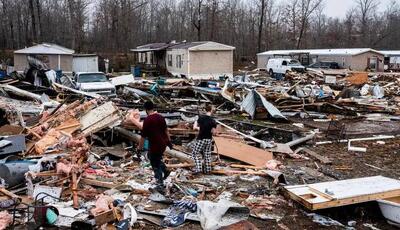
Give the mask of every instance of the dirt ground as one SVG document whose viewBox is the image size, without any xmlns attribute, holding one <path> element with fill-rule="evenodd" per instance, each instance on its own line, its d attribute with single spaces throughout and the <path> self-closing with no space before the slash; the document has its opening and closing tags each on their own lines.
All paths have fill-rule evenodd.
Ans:
<svg viewBox="0 0 400 230">
<path fill-rule="evenodd" d="M 232 200 L 242 204 L 249 194 L 260 196 L 271 196 L 276 197 L 270 209 L 262 211 L 272 220 L 263 220 L 259 218 L 250 217 L 249 221 L 260 229 L 281 229 L 286 230 L 309 229 L 379 229 L 383 230 L 398 229 L 386 223 L 376 202 L 372 202 L 322 210 L 314 212 L 320 215 L 331 218 L 343 225 L 324 226 L 318 223 L 313 222 L 313 218 L 309 216 L 312 212 L 286 197 L 281 187 L 272 184 L 271 180 L 267 178 L 262 178 L 256 182 L 247 181 L 238 176 L 226 177 L 227 185 L 222 185 L 218 192 L 228 191 L 233 194 Z M 315 146 L 311 144 L 305 146 L 313 151 L 330 159 L 333 164 L 327 165 L 322 163 L 315 159 L 294 159 L 284 154 L 274 154 L 274 158 L 282 162 L 285 168 L 281 169 L 289 185 L 329 181 L 381 175 L 400 180 L 400 137 L 384 140 L 378 143 L 378 141 L 355 142 L 351 145 L 368 148 L 366 153 L 351 152 L 347 151 L 347 143 L 337 143 Z M 200 223 L 188 222 L 176 229 L 181 230 L 201 230 Z M 163 229 L 160 227 L 146 222 L 146 224 L 136 225 L 134 229 Z M 347 225 L 350 220 L 356 223 L 351 228 Z M 293 130 L 294 126 L 285 125 L 287 129 Z M 370 137 L 370 134 L 357 137 Z M 216 197 L 208 197 L 212 201 Z M 385 129 L 391 125 L 385 124 Z M 317 141 L 324 140 L 320 137 Z M 207 178 L 198 178 L 204 180 Z"/>
<path fill-rule="evenodd" d="M 331 159 L 333 163 L 329 166 L 312 159 L 310 161 L 296 160 L 285 158 L 281 158 L 289 171 L 292 169 L 304 169 L 306 175 L 302 178 L 295 178 L 287 177 L 295 183 L 297 179 L 299 184 L 303 178 L 307 183 L 328 181 L 334 179 L 338 180 L 381 175 L 397 179 L 400 179 L 400 173 L 399 169 L 400 161 L 400 138 L 394 138 L 396 139 L 384 140 L 384 143 L 378 144 L 377 141 L 359 142 L 353 142 L 354 146 L 367 148 L 367 153 L 348 152 L 347 147 L 347 143 L 338 143 L 318 146 L 310 148 L 312 150 Z M 386 223 L 376 202 L 369 203 L 325 210 L 318 212 L 318 213 L 332 218 L 344 224 L 350 221 L 357 221 L 356 229 L 372 229 L 362 225 L 368 223 L 380 229 L 398 229 Z M 300 214 L 296 221 L 304 224 L 304 229 L 317 228 L 326 228 L 310 222 Z M 309 176 L 313 171 L 316 175 Z M 296 204 L 300 210 L 302 208 Z M 297 228 L 288 228 L 292 230 Z"/>
<path fill-rule="evenodd" d="M 400 178 L 400 171 L 397 169 L 400 164 L 400 138 L 385 140 L 383 144 L 378 144 L 377 141 L 361 142 L 355 142 L 354 145 L 367 148 L 367 152 L 362 154 L 347 151 L 347 144 L 332 144 L 310 147 L 314 151 L 331 159 L 333 163 L 330 165 L 325 165 L 311 158 L 310 160 L 295 160 L 283 155 L 276 155 L 275 158 L 283 162 L 285 168 L 283 171 L 289 184 L 310 183 L 352 178 L 381 175 L 393 178 Z M 387 224 L 376 202 L 372 202 L 318 211 L 316 213 L 340 222 L 344 226 L 325 226 L 313 222 L 311 217 L 307 216 L 310 212 L 298 204 L 285 197 L 281 189 L 276 190 L 276 187 L 270 187 L 267 182 L 263 187 L 236 179 L 237 188 L 246 187 L 251 191 L 262 191 L 268 194 L 275 194 L 286 202 L 278 203 L 267 213 L 282 217 L 279 221 L 275 220 L 263 220 L 252 217 L 248 220 L 260 229 L 286 229 L 294 230 L 301 229 L 345 229 L 349 221 L 355 221 L 356 225 L 352 229 L 373 229 L 373 228 L 385 230 L 397 229 L 394 226 Z M 194 230 L 201 229 L 199 224 L 189 222 L 175 229 L 183 230 Z M 152 229 L 147 225 L 143 229 Z M 155 230 L 161 228 L 153 226 Z"/>
<path fill-rule="evenodd" d="M 332 161 L 332 165 L 326 165 L 313 158 L 306 160 L 299 160 L 290 158 L 284 155 L 275 154 L 275 159 L 280 160 L 285 166 L 283 172 L 289 184 L 315 183 L 334 180 L 338 180 L 380 175 L 398 179 L 400 179 L 400 138 L 385 140 L 381 143 L 377 141 L 355 142 L 352 145 L 359 147 L 367 147 L 367 153 L 349 152 L 347 149 L 347 143 L 338 143 L 316 146 L 309 146 L 310 149 L 323 156 L 327 157 Z M 279 221 L 274 220 L 266 221 L 254 218 L 248 220 L 261 229 L 344 229 L 349 221 L 356 221 L 355 229 L 373 229 L 373 227 L 380 229 L 398 229 L 388 224 L 382 215 L 376 202 L 372 202 L 318 211 L 316 213 L 333 219 L 342 223 L 345 227 L 335 226 L 323 226 L 312 221 L 312 218 L 307 216 L 308 211 L 300 205 L 291 201 L 286 197 L 287 203 L 279 206 L 275 206 L 271 213 L 277 213 L 283 215 L 283 218 Z M 179 229 L 202 229 L 197 225 L 184 226 Z M 283 191 L 279 191 L 280 196 L 284 197 Z"/>
</svg>

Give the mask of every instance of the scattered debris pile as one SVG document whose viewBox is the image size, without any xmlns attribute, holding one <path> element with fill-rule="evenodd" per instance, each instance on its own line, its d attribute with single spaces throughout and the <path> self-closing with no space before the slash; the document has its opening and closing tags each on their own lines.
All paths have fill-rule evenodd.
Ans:
<svg viewBox="0 0 400 230">
<path fill-rule="evenodd" d="M 378 201 L 390 223 L 400 223 L 393 213 L 399 208 L 400 181 L 393 179 L 400 176 L 370 160 L 361 165 L 371 170 L 365 175 L 347 173 L 359 168 L 359 162 L 352 161 L 347 165 L 340 165 L 344 159 L 361 159 L 371 153 L 371 149 L 383 148 L 387 142 L 395 146 L 390 151 L 398 151 L 400 128 L 400 100 L 399 75 L 383 74 L 370 76 L 366 73 L 310 70 L 304 73 L 288 73 L 282 81 L 256 71 L 222 81 L 193 82 L 183 79 L 136 79 L 129 75 L 110 78 L 117 89 L 117 98 L 77 90 L 51 80 L 39 87 L 17 79 L 4 79 L 0 83 L 0 229 L 15 226 L 31 226 L 35 228 L 51 226 L 92 229 L 99 228 L 124 229 L 177 227 L 183 225 L 206 229 L 262 229 L 266 221 L 272 221 L 278 228 L 293 229 L 289 224 L 300 219 L 299 226 L 332 225 L 350 228 L 372 226 L 355 213 L 354 217 L 363 221 L 338 220 L 329 214 L 306 213 L 302 207 L 291 201 L 297 201 L 310 211 Z M 143 119 L 147 117 L 142 105 L 148 100 L 155 102 L 157 112 L 165 118 L 173 145 L 165 151 L 165 162 L 171 173 L 165 182 L 166 188 L 162 193 L 154 188 L 155 182 L 147 154 L 138 151 Z M 213 169 L 210 175 L 196 175 L 191 172 L 195 164 L 191 156 L 193 141 L 198 134 L 193 125 L 205 110 L 206 105 L 213 105 L 216 110 L 214 117 L 218 124 L 214 140 L 212 163 Z M 35 75 L 44 71 L 39 66 L 33 71 Z M 379 222 L 379 217 L 369 216 L 370 220 Z M 382 174 L 386 176 L 362 178 Z"/>
</svg>

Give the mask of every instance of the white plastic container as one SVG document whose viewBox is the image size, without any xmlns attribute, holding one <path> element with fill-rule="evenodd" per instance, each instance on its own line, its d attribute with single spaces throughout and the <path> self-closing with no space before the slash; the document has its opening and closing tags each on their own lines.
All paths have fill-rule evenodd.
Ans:
<svg viewBox="0 0 400 230">
<path fill-rule="evenodd" d="M 388 223 L 394 225 L 398 227 L 400 227 L 400 197 L 395 197 L 397 198 L 391 198 L 383 200 L 379 200 L 377 201 L 383 215 L 387 220 Z"/>
</svg>

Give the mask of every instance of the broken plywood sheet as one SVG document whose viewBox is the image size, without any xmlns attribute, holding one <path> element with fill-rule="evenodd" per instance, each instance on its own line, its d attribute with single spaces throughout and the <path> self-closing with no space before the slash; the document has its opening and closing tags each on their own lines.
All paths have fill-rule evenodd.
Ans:
<svg viewBox="0 0 400 230">
<path fill-rule="evenodd" d="M 220 137 L 214 137 L 215 143 L 218 150 L 218 154 L 238 160 L 255 166 L 264 167 L 268 161 L 273 159 L 272 153 L 243 143 L 236 140 Z"/>
<path fill-rule="evenodd" d="M 111 114 L 111 115 L 105 118 L 94 124 L 81 132 L 85 136 L 87 136 L 91 134 L 101 130 L 105 128 L 106 127 L 114 127 L 120 124 L 121 120 L 119 114 Z"/>
<path fill-rule="evenodd" d="M 81 127 L 81 123 L 77 119 L 73 118 L 71 118 L 69 119 L 61 124 L 62 125 L 57 126 L 55 129 L 59 131 L 62 131 L 71 135 Z"/>
<path fill-rule="evenodd" d="M 112 102 L 108 102 L 90 111 L 83 116 L 80 120 L 82 133 L 85 135 L 101 130 L 101 129 L 117 122 L 120 118 L 118 113 L 118 109 L 114 106 Z"/>
<path fill-rule="evenodd" d="M 366 72 L 353 72 L 350 76 L 346 78 L 346 81 L 353 85 L 362 85 L 368 82 L 368 73 Z"/>
<path fill-rule="evenodd" d="M 380 176 L 373 177 L 359 178 L 353 179 L 319 183 L 307 185 L 286 186 L 285 188 L 291 198 L 292 199 L 300 203 L 310 210 L 316 210 L 342 206 L 389 198 L 400 196 L 400 181 L 398 180 Z"/>
</svg>

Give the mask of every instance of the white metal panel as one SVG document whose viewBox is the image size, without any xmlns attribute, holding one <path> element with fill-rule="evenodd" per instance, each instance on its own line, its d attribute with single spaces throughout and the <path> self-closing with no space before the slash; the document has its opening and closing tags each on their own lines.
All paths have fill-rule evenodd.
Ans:
<svg viewBox="0 0 400 230">
<path fill-rule="evenodd" d="M 18 50 L 13 53 L 22 54 L 59 54 L 72 55 L 75 51 L 71 49 L 66 48 L 55 44 L 51 44 L 43 43 L 44 44 L 39 44 L 34 46 Z"/>
<path fill-rule="evenodd" d="M 99 72 L 98 67 L 98 57 L 96 56 L 84 56 L 80 57 L 73 57 L 73 71 L 76 72 Z"/>
<path fill-rule="evenodd" d="M 288 55 L 292 53 L 308 53 L 311 55 L 331 55 L 352 56 L 357 55 L 368 52 L 373 52 L 380 53 L 380 51 L 368 48 L 352 48 L 350 49 L 313 49 L 293 50 L 272 50 L 256 54 L 259 56 L 262 55 Z"/>
<path fill-rule="evenodd" d="M 190 47 L 189 50 L 194 51 L 205 51 L 222 50 L 234 50 L 235 48 L 236 47 L 225 45 L 220 43 L 214 42 L 207 42 L 196 46 Z"/>
</svg>

